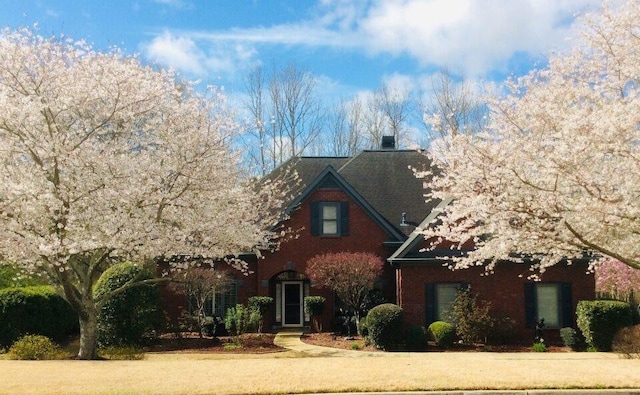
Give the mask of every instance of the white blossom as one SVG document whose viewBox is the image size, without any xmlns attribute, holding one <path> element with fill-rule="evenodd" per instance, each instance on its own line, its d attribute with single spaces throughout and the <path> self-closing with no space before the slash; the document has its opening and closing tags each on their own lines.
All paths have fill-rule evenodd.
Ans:
<svg viewBox="0 0 640 395">
<path fill-rule="evenodd" d="M 629 1 L 621 5 L 604 3 L 602 13 L 582 16 L 583 35 L 570 52 L 551 55 L 548 67 L 507 83 L 509 94 L 498 98 L 488 98 L 491 117 L 485 131 L 476 135 L 455 135 L 440 164 L 443 173 L 426 179 L 432 198 L 454 198 L 453 202 L 446 208 L 441 223 L 424 231 L 425 237 L 452 240 L 458 246 L 477 247 L 468 255 L 456 261 L 456 268 L 487 263 L 490 271 L 498 259 L 520 261 L 525 257 L 534 258 L 532 268 L 539 273 L 566 258 L 582 258 L 587 252 L 615 258 L 635 267 L 640 267 L 640 27 L 640 2 Z"/>
<path fill-rule="evenodd" d="M 281 207 L 286 189 L 277 182 L 266 184 L 259 190 L 239 170 L 240 155 L 229 148 L 231 138 L 238 128 L 221 92 L 212 88 L 206 95 L 196 93 L 190 83 L 177 81 L 174 73 L 144 65 L 135 57 L 125 57 L 116 49 L 106 53 L 96 52 L 85 43 L 39 36 L 27 30 L 14 31 L 4 30 L 0 36 L 0 202 L 0 255 L 30 271 L 45 271 L 51 282 L 79 313 L 82 324 L 105 300 L 93 298 L 92 287 L 101 272 L 117 259 L 128 259 L 142 264 L 155 258 L 183 255 L 223 258 L 273 244 L 280 235 L 270 229 L 278 220 L 276 207 Z M 229 264 L 246 272 L 246 263 L 231 259 Z"/>
</svg>

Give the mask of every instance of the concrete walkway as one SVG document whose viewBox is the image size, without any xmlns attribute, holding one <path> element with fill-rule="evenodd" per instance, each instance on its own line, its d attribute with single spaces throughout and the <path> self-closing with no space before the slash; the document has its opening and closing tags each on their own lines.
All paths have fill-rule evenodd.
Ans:
<svg viewBox="0 0 640 395">
<path fill-rule="evenodd" d="M 314 356 L 331 357 L 331 356 L 348 357 L 352 357 L 356 358 L 361 357 L 370 357 L 374 356 L 379 357 L 384 355 L 384 353 L 377 353 L 362 351 L 338 349 L 334 348 L 313 345 L 305 343 L 300 339 L 304 332 L 301 331 L 286 331 L 282 332 L 278 332 L 275 337 L 274 344 L 292 351 Z"/>
</svg>

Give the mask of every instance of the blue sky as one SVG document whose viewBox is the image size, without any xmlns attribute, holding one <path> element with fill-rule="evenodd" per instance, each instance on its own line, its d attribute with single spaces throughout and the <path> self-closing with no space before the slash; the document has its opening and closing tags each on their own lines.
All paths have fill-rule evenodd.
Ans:
<svg viewBox="0 0 640 395">
<path fill-rule="evenodd" d="M 279 0 L 136 0 L 86 1 L 57 0 L 23 1 L 3 0 L 0 9 L 0 26 L 13 28 L 37 24 L 41 35 L 58 35 L 62 33 L 75 39 L 85 39 L 99 49 L 114 45 L 122 48 L 128 53 L 140 53 L 145 60 L 177 69 L 187 78 L 223 86 L 230 95 L 242 92 L 242 79 L 252 67 L 293 62 L 307 68 L 320 78 L 320 90 L 329 97 L 351 96 L 359 92 L 375 90 L 384 81 L 400 84 L 412 89 L 425 84 L 432 74 L 445 67 L 468 80 L 502 81 L 506 76 L 523 74 L 535 64 L 544 64 L 544 55 L 551 50 L 562 49 L 573 34 L 572 27 L 575 14 L 598 7 L 598 0 Z"/>
</svg>

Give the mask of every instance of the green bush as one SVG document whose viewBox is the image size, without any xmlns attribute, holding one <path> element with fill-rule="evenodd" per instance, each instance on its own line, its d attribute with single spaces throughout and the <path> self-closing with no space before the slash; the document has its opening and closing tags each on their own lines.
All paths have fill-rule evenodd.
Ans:
<svg viewBox="0 0 640 395">
<path fill-rule="evenodd" d="M 640 358 L 640 325 L 631 326 L 622 328 L 614 335 L 612 346 L 613 351 L 622 355 L 627 358 Z"/>
<path fill-rule="evenodd" d="M 14 265 L 8 262 L 0 262 L 0 289 L 11 288 L 17 288 L 33 286 L 46 285 L 46 282 L 41 278 L 34 276 L 27 275 L 23 273 Z"/>
<path fill-rule="evenodd" d="M 67 302 L 55 292 L 54 288 L 49 286 L 36 286 L 20 288 L 8 288 L 0 290 L 0 348 L 9 346 L 19 338 L 27 334 L 34 334 L 46 336 L 57 341 L 63 341 L 69 336 L 79 332 L 78 317 Z"/>
<path fill-rule="evenodd" d="M 534 352 L 546 352 L 547 350 L 547 346 L 543 343 L 539 342 L 537 342 L 533 344 L 532 348 Z"/>
<path fill-rule="evenodd" d="M 453 345 L 455 337 L 455 330 L 452 324 L 442 321 L 435 321 L 428 326 L 428 331 L 434 341 L 436 346 L 443 348 L 449 348 Z"/>
<path fill-rule="evenodd" d="M 368 336 L 375 347 L 385 350 L 389 350 L 398 345 L 402 338 L 403 311 L 398 305 L 388 303 L 376 306 L 369 311 L 366 320 L 366 324 L 368 332 Z"/>
<path fill-rule="evenodd" d="M 151 334 L 160 328 L 162 320 L 159 290 L 154 286 L 135 286 L 110 298 L 98 313 L 98 343 L 100 347 L 142 345 L 146 342 Z M 154 278 L 151 273 L 129 262 L 124 262 L 113 266 L 106 270 L 95 284 L 94 293 L 96 297 L 106 294 L 121 287 L 133 279 L 137 281 Z"/>
<path fill-rule="evenodd" d="M 494 326 L 494 320 L 491 314 L 491 306 L 490 302 L 479 300 L 477 294 L 472 294 L 471 290 L 468 288 L 458 292 L 450 311 L 447 321 L 451 323 L 454 327 L 457 335 L 465 344 L 472 344 L 478 342 L 482 342 L 486 343 L 491 333 Z"/>
<path fill-rule="evenodd" d="M 321 296 L 308 296 L 304 298 L 304 309 L 305 313 L 311 316 L 313 322 L 313 326 L 316 332 L 322 332 L 322 324 L 317 318 L 322 315 L 324 310 L 324 306 L 326 299 Z"/>
<path fill-rule="evenodd" d="M 274 299 L 272 297 L 264 296 L 254 296 L 249 298 L 248 303 L 248 308 L 252 311 L 252 315 L 251 322 L 257 322 L 257 329 L 258 333 L 262 333 L 263 327 L 264 316 L 270 307 L 273 303 Z"/>
<path fill-rule="evenodd" d="M 376 288 L 369 290 L 366 295 L 362 304 L 360 312 L 362 317 L 366 317 L 369 311 L 374 307 L 382 304 L 389 303 L 387 299 L 381 289 Z"/>
<path fill-rule="evenodd" d="M 229 333 L 234 335 L 239 336 L 249 331 L 254 326 L 258 324 L 256 320 L 256 315 L 252 313 L 250 309 L 241 304 L 237 304 L 236 306 L 228 309 L 227 310 L 225 318 L 225 327 Z"/>
<path fill-rule="evenodd" d="M 308 296 L 304 298 L 304 309 L 305 313 L 311 316 L 318 316 L 323 314 L 324 309 L 324 305 L 326 301 L 325 297 L 319 296 Z"/>
<path fill-rule="evenodd" d="M 596 301 L 580 301 L 576 309 L 577 319 L 577 324 L 589 346 L 599 351 L 610 351 L 615 333 L 621 328 L 632 325 L 632 310 L 629 303 L 617 301 L 598 300 Z"/>
<path fill-rule="evenodd" d="M 560 329 L 560 336 L 565 347 L 568 347 L 575 351 L 577 350 L 581 350 L 585 348 L 584 339 L 574 328 L 569 327 L 565 327 Z"/>
<path fill-rule="evenodd" d="M 560 329 L 560 336 L 565 347 L 569 347 L 573 349 L 575 345 L 576 341 L 576 336 L 577 332 L 573 328 L 569 327 L 565 327 Z"/>
<path fill-rule="evenodd" d="M 426 329 L 422 326 L 416 325 L 408 328 L 406 336 L 406 344 L 407 350 L 412 351 L 423 351 L 427 349 L 428 339 Z"/>
<path fill-rule="evenodd" d="M 12 344 L 8 353 L 8 358 L 16 360 L 49 360 L 60 359 L 64 357 L 64 355 L 60 347 L 47 337 L 40 335 L 25 335 Z"/>
</svg>

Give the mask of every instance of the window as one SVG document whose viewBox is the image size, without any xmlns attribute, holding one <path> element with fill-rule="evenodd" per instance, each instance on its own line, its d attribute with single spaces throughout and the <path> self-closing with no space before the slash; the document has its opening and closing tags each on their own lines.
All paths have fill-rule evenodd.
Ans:
<svg viewBox="0 0 640 395">
<path fill-rule="evenodd" d="M 338 218 L 339 208 L 338 204 L 334 203 L 325 203 L 320 206 L 321 208 L 322 227 L 321 234 L 326 235 L 338 235 Z"/>
<path fill-rule="evenodd" d="M 311 202 L 311 231 L 312 235 L 321 236 L 342 236 L 347 235 L 349 230 L 348 211 L 348 202 Z"/>
<path fill-rule="evenodd" d="M 226 310 L 231 307 L 235 307 L 237 303 L 237 288 L 239 284 L 235 279 L 229 284 L 229 288 L 224 292 L 216 292 L 214 288 L 214 297 L 208 296 L 203 305 L 203 312 L 205 316 L 216 316 L 224 318 L 226 314 Z M 190 314 L 197 315 L 198 313 L 198 303 L 196 299 L 193 295 L 188 295 L 188 310 Z"/>
<path fill-rule="evenodd" d="M 224 318 L 226 316 L 226 312 L 228 308 L 235 307 L 237 303 L 237 288 L 238 284 L 237 281 L 233 281 L 230 285 L 227 291 L 223 293 L 215 292 L 215 296 L 212 301 L 212 310 L 215 315 L 216 316 Z"/>
<path fill-rule="evenodd" d="M 535 327 L 536 322 L 540 319 L 544 317 L 546 327 L 556 328 L 573 325 L 572 287 L 570 283 L 525 283 L 525 299 L 526 321 L 528 327 Z"/>
<path fill-rule="evenodd" d="M 435 321 L 446 320 L 448 315 L 459 291 L 467 287 L 467 284 L 459 283 L 431 283 L 426 285 L 425 293 L 426 299 L 426 324 L 428 325 Z"/>
<path fill-rule="evenodd" d="M 560 324 L 559 292 L 560 293 L 558 284 L 539 284 L 536 288 L 537 298 L 536 303 L 538 307 L 538 318 L 545 318 L 545 324 L 549 326 L 558 327 Z"/>
</svg>

